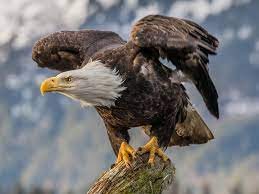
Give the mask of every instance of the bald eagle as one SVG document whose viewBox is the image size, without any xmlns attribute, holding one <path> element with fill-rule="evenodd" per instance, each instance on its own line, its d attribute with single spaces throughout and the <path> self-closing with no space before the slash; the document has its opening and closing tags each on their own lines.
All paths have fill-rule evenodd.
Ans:
<svg viewBox="0 0 259 194">
<path fill-rule="evenodd" d="M 116 33 L 108 31 L 87 30 L 55 32 L 37 41 L 33 47 L 32 56 L 33 60 L 37 62 L 39 66 L 62 71 L 57 76 L 46 79 L 41 85 L 42 94 L 49 92 L 57 92 L 78 101 L 84 106 L 93 106 L 102 118 L 105 124 L 110 141 L 117 158 L 116 163 L 124 161 L 127 167 L 131 165 L 131 157 L 135 156 L 136 152 L 133 147 L 129 145 L 130 137 L 128 132 L 130 128 L 142 126 L 144 130 L 150 137 L 150 141 L 140 149 L 140 153 L 150 153 L 149 164 L 154 163 L 155 153 L 165 160 L 169 159 L 163 152 L 168 146 L 179 145 L 201 144 L 213 139 L 213 135 L 191 103 L 182 82 L 189 81 L 193 83 L 200 93 L 209 111 L 217 118 L 219 117 L 218 102 L 218 94 L 208 72 L 209 55 L 215 55 L 219 43 L 217 39 L 196 23 L 188 20 L 158 15 L 149 15 L 138 21 L 132 28 L 130 39 L 126 42 Z M 166 58 L 176 66 L 174 70 L 162 64 L 161 59 Z"/>
</svg>

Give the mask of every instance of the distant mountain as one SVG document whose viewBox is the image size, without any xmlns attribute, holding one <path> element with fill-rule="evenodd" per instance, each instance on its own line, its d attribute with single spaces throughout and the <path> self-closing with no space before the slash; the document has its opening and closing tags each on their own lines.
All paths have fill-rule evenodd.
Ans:
<svg viewBox="0 0 259 194">
<path fill-rule="evenodd" d="M 188 147 L 168 149 L 169 155 L 176 164 L 178 178 L 199 187 L 204 180 L 211 182 L 220 193 L 224 192 L 236 181 L 238 176 L 245 178 L 245 187 L 255 183 L 259 165 L 259 146 L 257 142 L 259 135 L 259 126 L 257 117 L 259 113 L 259 87 L 258 83 L 259 63 L 259 24 L 256 18 L 259 18 L 259 0 L 229 0 L 157 1 L 137 1 L 104 0 L 92 1 L 83 0 L 67 1 L 57 1 L 23 0 L 16 4 L 4 0 L 0 0 L 0 23 L 3 29 L 0 33 L 0 139 L 0 182 L 5 188 L 19 182 L 27 187 L 38 185 L 45 187 L 58 189 L 60 193 L 71 190 L 78 191 L 85 188 L 105 169 L 115 160 L 102 122 L 92 107 L 86 110 L 63 96 L 52 94 L 41 97 L 39 90 L 39 84 L 45 77 L 58 73 L 39 68 L 31 59 L 31 49 L 35 41 L 40 37 L 51 32 L 64 29 L 79 29 L 90 28 L 116 31 L 127 40 L 132 22 L 148 14 L 153 14 L 157 13 L 193 19 L 204 26 L 219 38 L 221 43 L 218 56 L 211 58 L 210 71 L 219 91 L 221 119 L 217 121 L 213 119 L 205 108 L 200 96 L 192 86 L 187 86 L 192 100 L 205 118 L 215 134 L 216 139 L 207 144 Z M 143 143 L 148 139 L 141 133 L 132 132 L 134 144 Z"/>
</svg>

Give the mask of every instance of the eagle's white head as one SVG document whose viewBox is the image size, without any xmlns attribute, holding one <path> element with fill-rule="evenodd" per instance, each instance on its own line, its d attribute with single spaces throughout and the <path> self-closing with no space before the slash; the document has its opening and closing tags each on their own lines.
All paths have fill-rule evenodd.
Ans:
<svg viewBox="0 0 259 194">
<path fill-rule="evenodd" d="M 57 92 L 67 96 L 75 100 L 79 100 L 83 106 L 110 106 L 114 105 L 115 100 L 121 96 L 121 92 L 126 88 L 122 86 L 123 81 L 116 71 L 109 68 L 99 61 L 93 61 L 86 64 L 83 68 L 64 72 L 59 74 L 55 77 L 51 77 L 42 82 L 41 87 L 41 92 L 43 96 L 47 92 Z"/>
</svg>

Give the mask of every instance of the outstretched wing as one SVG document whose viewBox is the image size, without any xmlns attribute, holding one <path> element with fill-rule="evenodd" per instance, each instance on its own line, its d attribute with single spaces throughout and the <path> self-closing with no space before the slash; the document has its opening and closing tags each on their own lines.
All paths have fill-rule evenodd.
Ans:
<svg viewBox="0 0 259 194">
<path fill-rule="evenodd" d="M 116 45 L 121 45 L 125 43 L 119 35 L 113 32 L 108 31 L 86 30 L 79 31 L 62 31 L 53 33 L 42 38 L 36 42 L 33 48 L 32 53 L 32 59 L 37 62 L 40 67 L 45 67 L 61 71 L 66 71 L 74 69 L 81 68 L 84 61 L 88 62 L 91 57 L 96 53 L 105 48 L 107 49 Z"/>
<path fill-rule="evenodd" d="M 216 117 L 219 118 L 218 101 L 218 95 L 215 87 L 209 75 L 207 65 L 209 62 L 208 56 L 216 54 L 216 50 L 219 44 L 218 40 L 197 24 L 193 22 L 186 20 L 176 18 L 157 15 L 149 15 L 140 20 L 133 26 L 130 37 L 132 42 L 139 47 L 149 48 L 156 51 L 159 55 L 158 57 L 167 58 L 193 82 L 198 90 L 201 94 L 209 111 Z"/>
</svg>

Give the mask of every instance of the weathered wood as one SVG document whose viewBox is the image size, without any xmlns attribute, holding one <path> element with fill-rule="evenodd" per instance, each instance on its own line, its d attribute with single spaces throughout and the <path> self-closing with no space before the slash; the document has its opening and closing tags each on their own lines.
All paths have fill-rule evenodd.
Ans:
<svg viewBox="0 0 259 194">
<path fill-rule="evenodd" d="M 109 170 L 103 173 L 100 178 L 96 181 L 87 193 L 88 194 L 150 194 L 160 194 L 167 186 L 171 184 L 174 179 L 175 175 L 175 168 L 173 164 L 169 161 L 165 162 L 158 157 L 156 157 L 154 166 L 151 166 L 147 163 L 148 159 L 148 153 L 138 157 L 133 161 L 131 170 L 126 168 L 123 162 L 120 163 Z"/>
</svg>

